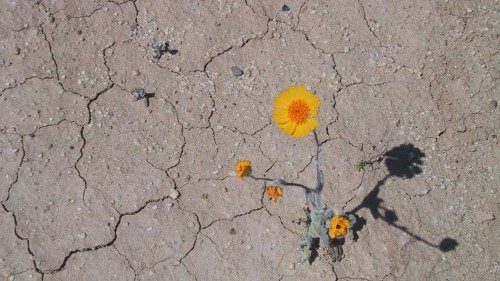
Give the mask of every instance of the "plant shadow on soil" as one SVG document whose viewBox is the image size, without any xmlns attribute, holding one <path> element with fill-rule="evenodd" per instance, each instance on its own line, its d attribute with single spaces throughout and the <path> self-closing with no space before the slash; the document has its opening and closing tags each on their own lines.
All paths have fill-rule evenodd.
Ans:
<svg viewBox="0 0 500 281">
<path fill-rule="evenodd" d="M 383 204 L 384 200 L 378 196 L 381 188 L 390 177 L 397 177 L 405 179 L 410 179 L 422 172 L 421 166 L 425 155 L 420 149 L 409 143 L 406 143 L 393 148 L 384 153 L 379 159 L 373 162 L 379 162 L 383 161 L 389 172 L 383 179 L 379 180 L 371 192 L 367 194 L 360 204 L 348 213 L 353 214 L 358 218 L 356 225 L 352 229 L 354 233 L 354 242 L 358 237 L 357 232 L 361 230 L 366 223 L 365 219 L 355 214 L 363 208 L 369 209 L 372 215 L 376 220 L 381 219 L 391 226 L 396 228 L 406 233 L 414 239 L 427 245 L 438 249 L 443 252 L 453 251 L 457 247 L 458 243 L 455 239 L 449 237 L 443 238 L 439 244 L 435 244 L 426 240 L 418 235 L 408 230 L 408 228 L 397 223 L 398 217 L 395 212 L 384 207 Z"/>
</svg>

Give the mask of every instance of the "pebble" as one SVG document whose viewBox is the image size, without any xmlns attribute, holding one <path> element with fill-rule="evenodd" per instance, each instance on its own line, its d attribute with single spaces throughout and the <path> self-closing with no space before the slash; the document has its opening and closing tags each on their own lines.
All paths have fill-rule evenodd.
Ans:
<svg viewBox="0 0 500 281">
<path fill-rule="evenodd" d="M 295 263 L 290 263 L 289 265 L 289 269 L 292 270 L 296 269 L 295 268 Z"/>
<path fill-rule="evenodd" d="M 285 5 L 282 6 L 282 11 L 286 12 L 290 11 L 290 7 L 289 6 L 285 4 Z"/>
<path fill-rule="evenodd" d="M 231 69 L 232 73 L 234 77 L 239 77 L 243 75 L 243 71 L 239 68 L 235 66 L 232 66 Z"/>
<path fill-rule="evenodd" d="M 246 248 L 247 250 L 251 250 L 253 247 L 253 246 L 249 244 L 245 246 L 247 247 Z"/>
<path fill-rule="evenodd" d="M 231 235 L 235 235 L 236 234 L 236 230 L 233 228 L 231 228 L 229 232 Z"/>
<path fill-rule="evenodd" d="M 491 110 L 495 110 L 496 109 L 498 104 L 496 100 L 492 100 L 490 103 Z"/>
<path fill-rule="evenodd" d="M 55 21 L 55 17 L 51 14 L 47 14 L 47 18 L 50 23 L 53 23 Z"/>
<path fill-rule="evenodd" d="M 137 70 L 135 70 L 132 72 L 133 76 L 139 76 L 140 74 L 141 73 Z"/>
<path fill-rule="evenodd" d="M 178 190 L 176 189 L 170 189 L 170 192 L 169 197 L 173 199 L 177 199 L 178 198 L 180 194 Z"/>
<path fill-rule="evenodd" d="M 170 210 L 172 208 L 173 204 L 172 202 L 167 202 L 166 205 L 167 210 Z"/>
<path fill-rule="evenodd" d="M 16 46 L 13 51 L 14 55 L 19 55 L 21 50 L 20 49 L 20 48 Z"/>
<path fill-rule="evenodd" d="M 463 121 L 459 121 L 457 125 L 456 126 L 455 130 L 458 132 L 462 133 L 466 131 L 467 131 L 467 129 Z"/>
</svg>

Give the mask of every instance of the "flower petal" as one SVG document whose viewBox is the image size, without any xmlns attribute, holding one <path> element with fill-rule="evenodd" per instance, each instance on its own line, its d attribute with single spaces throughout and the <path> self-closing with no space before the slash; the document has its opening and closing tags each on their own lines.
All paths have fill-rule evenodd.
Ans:
<svg viewBox="0 0 500 281">
<path fill-rule="evenodd" d="M 305 123 L 297 126 L 297 127 L 293 135 L 295 137 L 302 137 L 307 135 L 308 134 L 317 127 L 318 123 L 316 119 L 312 118 L 311 118 Z"/>
<path fill-rule="evenodd" d="M 274 121 L 278 124 L 283 124 L 289 122 L 290 122 L 290 120 L 288 116 L 287 111 L 283 109 L 276 109 L 273 113 L 273 117 Z"/>
<path fill-rule="evenodd" d="M 297 125 L 291 122 L 289 122 L 282 124 L 278 124 L 279 128 L 280 128 L 286 133 L 293 136 L 294 133 L 296 129 Z"/>
</svg>

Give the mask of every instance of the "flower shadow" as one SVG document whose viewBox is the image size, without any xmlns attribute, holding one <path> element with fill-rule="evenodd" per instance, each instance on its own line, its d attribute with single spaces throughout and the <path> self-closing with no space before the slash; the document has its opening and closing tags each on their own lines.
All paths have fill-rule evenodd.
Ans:
<svg viewBox="0 0 500 281">
<path fill-rule="evenodd" d="M 435 244 L 426 240 L 418 235 L 413 233 L 404 226 L 397 223 L 398 217 L 395 211 L 390 210 L 383 206 L 384 201 L 379 195 L 381 188 L 390 177 L 397 177 L 405 179 L 411 179 L 422 172 L 423 159 L 425 155 L 420 149 L 409 143 L 405 143 L 393 148 L 384 153 L 376 162 L 380 162 L 383 160 L 389 172 L 383 179 L 379 180 L 372 190 L 367 194 L 360 204 L 350 211 L 349 214 L 356 214 L 360 209 L 367 208 L 375 220 L 381 219 L 391 226 L 396 228 L 404 232 L 416 240 L 438 249 L 444 252 L 452 251 L 457 247 L 458 243 L 456 240 L 448 237 L 444 238 L 439 244 Z M 364 224 L 357 225 L 357 229 L 353 229 L 356 239 L 357 233 L 367 222 L 363 218 Z"/>
</svg>

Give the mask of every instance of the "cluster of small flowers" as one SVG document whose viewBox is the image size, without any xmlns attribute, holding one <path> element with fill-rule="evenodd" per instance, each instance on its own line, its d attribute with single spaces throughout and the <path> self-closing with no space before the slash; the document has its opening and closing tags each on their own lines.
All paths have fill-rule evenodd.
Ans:
<svg viewBox="0 0 500 281">
<path fill-rule="evenodd" d="M 236 171 L 237 175 L 241 178 L 248 176 L 251 172 L 251 161 L 247 160 L 238 160 L 236 166 Z M 266 191 L 267 195 L 268 195 L 270 200 L 277 202 L 278 198 L 282 196 L 283 194 L 283 188 L 273 185 L 269 185 L 271 186 L 267 186 Z"/>
</svg>

